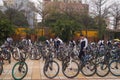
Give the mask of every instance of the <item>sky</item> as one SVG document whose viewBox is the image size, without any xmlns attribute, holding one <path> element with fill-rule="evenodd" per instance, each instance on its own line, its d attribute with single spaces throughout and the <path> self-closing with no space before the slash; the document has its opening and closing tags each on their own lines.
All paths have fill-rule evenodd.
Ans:
<svg viewBox="0 0 120 80">
<path fill-rule="evenodd" d="M 0 6 L 3 6 L 3 2 L 4 1 L 0 0 Z"/>
<path fill-rule="evenodd" d="M 95 8 L 93 4 L 92 3 L 93 0 L 82 0 L 84 4 L 85 3 L 89 4 L 89 10 L 90 14 L 92 11 L 94 14 L 95 11 L 94 10 Z M 105 6 L 108 6 L 114 3 L 115 2 L 120 3 L 120 0 L 107 0 L 107 2 Z M 113 29 L 115 27 L 111 24 L 113 24 L 113 20 L 114 18 L 113 17 L 109 17 L 110 21 L 110 24 L 108 25 L 110 29 Z"/>
</svg>

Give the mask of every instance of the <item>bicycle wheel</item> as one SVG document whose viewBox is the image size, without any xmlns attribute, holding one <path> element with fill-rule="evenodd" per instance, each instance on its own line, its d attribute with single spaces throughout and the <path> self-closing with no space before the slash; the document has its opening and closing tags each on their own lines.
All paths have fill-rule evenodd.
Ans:
<svg viewBox="0 0 120 80">
<path fill-rule="evenodd" d="M 116 76 L 120 76 L 120 61 L 118 60 L 114 60 L 110 62 L 112 63 L 109 64 L 109 69 L 112 74 L 112 75 Z"/>
<path fill-rule="evenodd" d="M 36 55 L 35 59 L 38 60 L 42 57 L 41 53 L 37 52 Z"/>
<path fill-rule="evenodd" d="M 68 61 L 62 65 L 62 71 L 65 77 L 66 76 L 68 78 L 72 78 L 76 77 L 79 73 L 80 68 L 79 67 L 78 63 L 74 61 Z"/>
<path fill-rule="evenodd" d="M 56 52 L 56 56 L 59 61 L 63 61 L 62 60 L 63 56 L 62 58 L 62 53 L 58 52 Z"/>
<path fill-rule="evenodd" d="M 0 64 L 0 76 L 2 74 L 3 68 L 3 64 L 1 62 Z"/>
<path fill-rule="evenodd" d="M 15 80 L 19 80 L 23 79 L 26 75 L 28 71 L 28 67 L 26 63 L 24 62 L 18 62 L 13 66 L 12 71 L 12 76 Z"/>
<path fill-rule="evenodd" d="M 96 74 L 100 77 L 104 77 L 108 75 L 109 73 L 109 71 L 108 64 L 105 64 L 101 62 L 99 62 L 96 66 Z"/>
<path fill-rule="evenodd" d="M 17 51 L 14 51 L 12 54 L 12 58 L 13 56 L 14 60 L 18 61 L 20 58 L 20 57 Z"/>
<path fill-rule="evenodd" d="M 58 75 L 59 71 L 60 67 L 59 69 L 59 64 L 55 61 L 50 61 L 46 63 L 45 64 L 43 68 L 43 71 L 45 76 L 50 79 L 52 79 Z"/>
<path fill-rule="evenodd" d="M 29 53 L 27 52 L 22 52 L 22 57 L 26 59 L 29 57 Z"/>
<path fill-rule="evenodd" d="M 10 52 L 7 52 L 3 54 L 4 61 L 5 60 L 10 60 L 11 59 L 11 55 Z"/>
<path fill-rule="evenodd" d="M 82 74 L 86 76 L 91 76 L 95 74 L 96 72 L 96 65 L 92 62 L 85 62 L 87 63 L 82 63 L 80 68 L 82 69 L 80 69 Z"/>
</svg>

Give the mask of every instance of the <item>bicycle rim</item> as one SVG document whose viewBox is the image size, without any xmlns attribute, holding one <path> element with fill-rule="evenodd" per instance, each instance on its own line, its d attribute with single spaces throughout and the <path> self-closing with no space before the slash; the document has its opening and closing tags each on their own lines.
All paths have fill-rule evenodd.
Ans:
<svg viewBox="0 0 120 80">
<path fill-rule="evenodd" d="M 12 55 L 14 59 L 14 60 L 18 61 L 20 57 L 19 56 L 17 52 L 14 52 Z"/>
<path fill-rule="evenodd" d="M 79 69 L 80 71 L 78 63 L 74 61 L 69 62 L 71 61 L 69 61 L 67 62 L 66 63 L 61 66 L 63 66 L 62 69 L 63 74 L 68 78 L 72 78 L 76 77 L 79 73 Z"/>
<path fill-rule="evenodd" d="M 92 62 L 91 63 L 89 62 L 87 63 L 84 64 L 84 62 L 81 66 L 81 71 L 83 75 L 87 76 L 91 76 L 95 74 L 96 72 L 95 64 Z"/>
<path fill-rule="evenodd" d="M 45 65 L 43 70 L 44 74 L 47 78 L 52 79 L 58 75 L 59 71 L 59 66 L 57 62 L 55 61 L 49 61 L 47 65 Z M 52 63 L 52 64 L 51 65 L 51 63 Z"/>
<path fill-rule="evenodd" d="M 1 62 L 0 64 L 0 75 L 1 75 L 3 70 L 3 66 Z"/>
<path fill-rule="evenodd" d="M 116 76 L 120 76 L 120 62 L 117 60 L 115 60 L 111 62 L 109 66 L 109 69 L 112 74 L 112 75 Z"/>
<path fill-rule="evenodd" d="M 97 71 L 96 69 L 96 74 L 101 77 L 104 77 L 108 75 L 109 73 L 109 71 L 108 64 L 100 63 L 98 63 L 96 67 Z"/>
<path fill-rule="evenodd" d="M 26 75 L 28 71 L 28 67 L 26 63 L 24 62 L 20 63 L 22 62 L 17 62 L 13 67 L 12 72 L 12 76 L 15 80 L 19 80 L 23 79 Z M 24 65 L 21 67 L 20 66 L 19 68 L 20 64 Z"/>
</svg>

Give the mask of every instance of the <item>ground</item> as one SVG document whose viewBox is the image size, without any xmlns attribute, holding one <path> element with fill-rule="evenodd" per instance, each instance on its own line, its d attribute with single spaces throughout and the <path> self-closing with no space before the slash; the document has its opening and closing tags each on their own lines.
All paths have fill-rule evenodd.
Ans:
<svg viewBox="0 0 120 80">
<path fill-rule="evenodd" d="M 26 80 L 24 79 L 29 80 L 37 80 L 35 79 L 40 80 L 49 80 L 49 79 L 45 77 L 43 73 L 43 69 L 44 61 L 42 59 L 38 60 L 33 60 L 27 59 L 26 62 L 28 66 L 28 71 L 27 76 L 22 80 Z M 3 65 L 4 69 L 4 70 L 1 76 L 0 75 L 0 80 L 13 80 L 12 76 L 11 72 L 12 74 L 12 69 L 13 65 L 18 61 L 16 61 L 12 59 L 12 61 L 10 65 L 7 61 L 4 61 L 4 67 Z M 113 76 L 110 72 L 108 76 L 104 77 L 100 78 L 102 77 L 99 77 L 95 74 L 94 76 L 88 77 L 85 76 L 81 74 L 81 71 L 78 76 L 75 78 L 72 79 L 77 80 L 120 80 L 120 77 L 117 77 Z M 59 74 L 53 79 L 58 80 L 71 80 L 67 78 L 63 75 L 63 74 L 61 70 L 60 71 Z M 57 62 L 60 64 L 60 63 L 58 60 Z M 60 68 L 61 69 L 61 65 Z"/>
</svg>

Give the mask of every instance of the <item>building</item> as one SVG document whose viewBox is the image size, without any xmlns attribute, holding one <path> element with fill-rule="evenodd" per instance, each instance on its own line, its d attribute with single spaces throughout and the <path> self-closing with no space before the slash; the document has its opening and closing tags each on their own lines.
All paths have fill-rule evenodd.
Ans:
<svg viewBox="0 0 120 80">
<path fill-rule="evenodd" d="M 57 11 L 59 13 L 67 13 L 67 15 L 72 15 L 72 16 L 76 15 L 80 16 L 80 14 L 88 14 L 89 12 L 89 5 L 88 4 L 84 4 L 80 1 L 82 0 L 43 0 L 46 2 L 44 6 L 45 8 L 43 9 L 47 9 L 45 11 L 49 10 L 48 11 L 47 13 L 46 11 L 47 14 L 44 16 L 48 17 L 46 15 L 49 15 L 49 13 L 53 11 Z M 78 36 L 75 37 L 78 38 Z M 46 31 L 45 33 L 47 33 Z M 96 39 L 96 36 L 95 37 Z"/>
<path fill-rule="evenodd" d="M 77 12 L 76 11 L 79 13 L 83 13 L 81 12 L 85 13 L 89 13 L 89 5 L 87 4 L 83 4 L 81 0 L 44 0 L 44 2 L 46 2 L 44 6 L 48 8 L 52 7 L 50 8 L 54 7 L 58 8 L 59 6 L 60 10 L 66 11 L 65 10 L 73 12 Z"/>
</svg>

